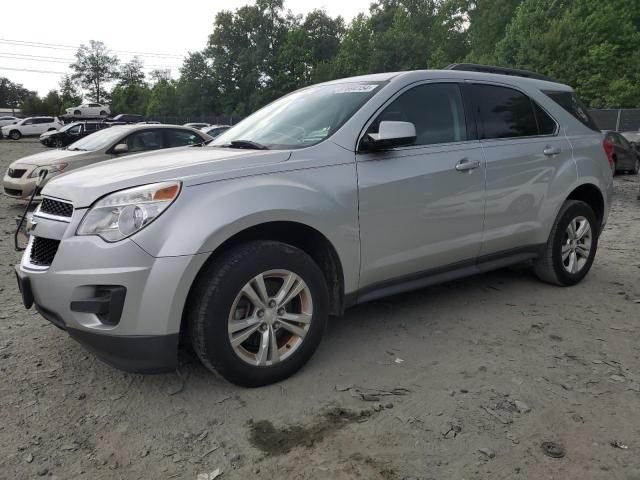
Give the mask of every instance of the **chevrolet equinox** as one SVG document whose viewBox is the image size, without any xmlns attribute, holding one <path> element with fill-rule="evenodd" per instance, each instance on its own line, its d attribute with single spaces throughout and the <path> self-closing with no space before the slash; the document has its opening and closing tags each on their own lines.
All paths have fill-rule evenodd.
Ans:
<svg viewBox="0 0 640 480">
<path fill-rule="evenodd" d="M 24 301 L 112 366 L 136 372 L 155 372 L 175 369 L 179 344 L 190 344 L 204 365 L 235 384 L 250 386 L 269 384 L 290 376 L 308 361 L 320 343 L 329 315 L 341 315 L 348 306 L 520 262 L 530 262 L 540 280 L 565 287 L 581 282 L 590 269 L 609 210 L 612 191 L 612 145 L 600 132 L 570 87 L 530 72 L 456 64 L 449 69 L 377 74 L 338 80 L 298 90 L 271 103 L 203 147 L 184 147 L 108 161 L 59 176 L 44 186 L 43 199 L 28 225 L 29 241 L 16 273 Z"/>
</svg>

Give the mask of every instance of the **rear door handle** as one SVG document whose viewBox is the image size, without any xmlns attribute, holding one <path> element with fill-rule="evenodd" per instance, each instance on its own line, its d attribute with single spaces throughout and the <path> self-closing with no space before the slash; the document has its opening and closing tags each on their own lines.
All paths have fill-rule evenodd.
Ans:
<svg viewBox="0 0 640 480">
<path fill-rule="evenodd" d="M 479 167 L 481 163 L 479 160 L 474 161 L 470 161 L 467 159 L 462 159 L 456 164 L 455 169 L 460 172 L 472 171 Z"/>
<path fill-rule="evenodd" d="M 543 151 L 544 155 L 547 156 L 551 156 L 559 154 L 561 152 L 560 148 L 547 146 Z"/>
</svg>

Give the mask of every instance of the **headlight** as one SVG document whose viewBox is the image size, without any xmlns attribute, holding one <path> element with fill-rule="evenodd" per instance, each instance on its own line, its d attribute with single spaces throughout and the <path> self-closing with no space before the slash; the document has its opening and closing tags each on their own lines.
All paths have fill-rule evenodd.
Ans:
<svg viewBox="0 0 640 480">
<path fill-rule="evenodd" d="M 177 197 L 181 188 L 181 182 L 173 181 L 140 186 L 112 193 L 97 201 L 90 209 L 78 227 L 77 235 L 97 235 L 109 242 L 115 242 L 123 239 L 141 230 L 153 221 L 165 211 Z"/>
<path fill-rule="evenodd" d="M 51 165 L 38 167 L 30 173 L 29 178 L 37 178 L 40 174 L 41 171 L 47 171 L 47 179 L 52 176 L 60 173 L 69 165 L 65 163 L 61 163 L 59 164 Z"/>
</svg>

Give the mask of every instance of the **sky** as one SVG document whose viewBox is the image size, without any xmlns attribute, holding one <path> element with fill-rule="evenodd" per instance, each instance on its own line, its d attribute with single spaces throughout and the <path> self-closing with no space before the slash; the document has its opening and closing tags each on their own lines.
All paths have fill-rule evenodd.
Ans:
<svg viewBox="0 0 640 480">
<path fill-rule="evenodd" d="M 212 30 L 216 13 L 222 10 L 232 10 L 254 2 L 246 0 L 184 0 L 180 2 L 161 0 L 111 0 L 105 3 L 77 3 L 57 4 L 41 0 L 33 0 L 28 2 L 8 1 L 2 2 L 0 17 L 0 75 L 44 95 L 50 90 L 57 88 L 62 74 L 71 72 L 67 65 L 72 62 L 78 46 L 91 40 L 100 40 L 125 63 L 139 52 L 147 73 L 156 68 L 171 68 L 173 77 L 177 77 L 181 59 L 188 51 L 202 51 Z M 360 12 L 366 12 L 372 0 L 285 0 L 285 8 L 298 15 L 323 7 L 331 17 L 340 15 L 348 22 Z M 98 6 L 92 13 L 92 5 Z"/>
</svg>

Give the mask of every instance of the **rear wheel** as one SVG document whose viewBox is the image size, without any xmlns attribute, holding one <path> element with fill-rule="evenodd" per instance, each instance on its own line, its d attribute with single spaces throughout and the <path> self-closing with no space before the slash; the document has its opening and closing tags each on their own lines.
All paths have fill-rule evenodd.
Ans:
<svg viewBox="0 0 640 480">
<path fill-rule="evenodd" d="M 304 251 L 279 242 L 265 241 L 242 244 L 226 253 L 203 270 L 190 296 L 192 304 L 188 308 L 189 331 L 193 348 L 206 367 L 220 374 L 230 382 L 243 386 L 254 387 L 269 384 L 285 379 L 301 368 L 316 350 L 325 329 L 328 315 L 328 292 L 322 271 Z"/>
<path fill-rule="evenodd" d="M 599 223 L 592 208 L 585 202 L 574 200 L 568 200 L 562 207 L 553 226 L 551 233 L 542 256 L 534 262 L 534 271 L 541 280 L 550 283 L 563 286 L 568 286 L 576 284 L 584 278 L 590 269 L 596 254 L 599 228 Z"/>
<path fill-rule="evenodd" d="M 12 130 L 9 135 L 9 137 L 13 140 L 19 140 L 22 136 L 21 132 L 17 130 Z"/>
<path fill-rule="evenodd" d="M 107 115 L 106 111 L 100 111 L 100 115 L 99 113 L 100 116 L 105 116 Z"/>
</svg>

